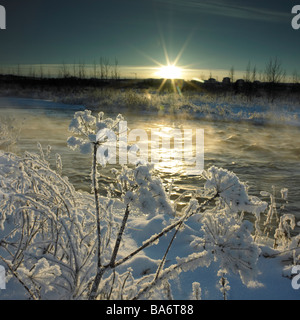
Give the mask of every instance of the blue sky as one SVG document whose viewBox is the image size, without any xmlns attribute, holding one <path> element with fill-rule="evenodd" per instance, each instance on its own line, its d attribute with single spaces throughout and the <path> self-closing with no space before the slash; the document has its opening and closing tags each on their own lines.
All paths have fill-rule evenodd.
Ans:
<svg viewBox="0 0 300 320">
<path fill-rule="evenodd" d="M 291 10 L 298 1 L 290 0 L 245 0 L 241 1 L 231 0 L 104 0 L 0 0 L 0 4 L 6 7 L 7 30 L 0 30 L 0 64 L 53 64 L 81 62 L 88 64 L 102 57 L 107 57 L 113 61 L 116 57 L 120 65 L 131 67 L 157 67 L 157 63 L 166 64 L 166 54 L 172 63 L 177 59 L 177 64 L 194 70 L 200 76 L 201 70 L 210 70 L 212 75 L 220 69 L 229 70 L 233 65 L 236 70 L 245 70 L 249 60 L 258 70 L 263 70 L 267 61 L 272 57 L 279 57 L 287 73 L 291 73 L 296 69 L 299 73 L 300 30 L 294 30 L 291 26 L 292 15 Z"/>
</svg>

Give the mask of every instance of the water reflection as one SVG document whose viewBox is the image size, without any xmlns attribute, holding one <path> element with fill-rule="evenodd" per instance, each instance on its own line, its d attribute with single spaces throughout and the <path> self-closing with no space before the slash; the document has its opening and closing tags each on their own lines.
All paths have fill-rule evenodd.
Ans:
<svg viewBox="0 0 300 320">
<path fill-rule="evenodd" d="M 170 137 L 176 128 L 182 131 L 188 129 L 204 129 L 204 168 L 215 165 L 234 171 L 242 181 L 247 181 L 250 187 L 249 193 L 257 196 L 262 189 L 271 192 L 274 184 L 279 193 L 281 188 L 289 188 L 289 210 L 299 217 L 300 200 L 300 136 L 299 127 L 293 126 L 287 126 L 255 125 L 251 123 L 195 120 L 175 120 L 166 116 L 161 117 L 146 115 L 126 114 L 129 129 L 144 129 L 151 137 L 151 130 L 159 130 L 160 138 L 165 138 L 170 144 L 173 153 L 167 156 L 161 144 L 162 160 L 155 167 L 166 183 L 174 181 L 174 193 L 179 194 L 187 190 L 193 190 L 199 187 L 199 177 L 186 175 L 186 162 L 176 156 L 176 150 L 174 142 Z M 29 101 L 24 105 L 19 106 L 17 100 L 8 108 L 3 108 L 4 102 L 0 98 L 0 117 L 9 116 L 14 118 L 14 125 L 22 128 L 20 138 L 18 142 L 16 152 L 21 153 L 26 150 L 36 152 L 37 141 L 46 148 L 48 144 L 52 146 L 53 155 L 60 153 L 63 160 L 63 173 L 68 176 L 71 181 L 76 187 L 87 191 L 90 190 L 90 168 L 91 158 L 68 149 L 66 141 L 70 134 L 67 129 L 74 112 L 83 107 L 73 107 L 59 106 L 54 108 L 52 102 L 42 108 L 37 108 L 38 102 L 32 108 Z M 109 166 L 103 171 L 102 183 L 103 187 L 110 175 Z"/>
</svg>

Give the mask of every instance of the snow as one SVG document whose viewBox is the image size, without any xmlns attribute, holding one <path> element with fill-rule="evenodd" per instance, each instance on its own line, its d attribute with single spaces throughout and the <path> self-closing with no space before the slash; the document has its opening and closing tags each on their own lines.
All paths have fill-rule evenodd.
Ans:
<svg viewBox="0 0 300 320">
<path fill-rule="evenodd" d="M 178 233 L 166 261 L 165 268 L 162 274 L 171 279 L 173 299 L 185 299 L 196 290 L 199 297 L 201 288 L 201 299 L 222 299 L 225 291 L 227 299 L 299 299 L 299 291 L 293 289 L 284 260 L 288 255 L 275 255 L 279 252 L 267 246 L 255 246 L 251 234 L 251 223 L 247 221 L 239 222 L 238 217 L 226 217 L 225 212 L 209 214 L 202 219 L 202 230 L 200 229 L 199 216 L 193 216 Z M 167 213 L 152 215 L 140 214 L 130 215 L 121 248 L 118 256 L 120 259 L 140 246 L 149 238 L 154 237 L 163 229 L 174 222 L 174 216 Z M 161 258 L 169 243 L 172 233 L 170 232 L 129 260 L 118 269 L 119 274 L 125 274 L 129 272 L 134 280 L 154 273 Z M 29 269 L 21 267 L 17 270 L 19 277 L 28 277 L 38 283 L 43 282 L 45 293 L 53 288 L 52 277 L 59 277 L 61 273 L 59 265 L 51 265 L 45 257 L 40 259 Z M 22 287 L 14 277 L 10 277 L 5 289 L 1 291 L 1 299 L 26 299 L 27 297 Z M 1 151 L 0 156 L 0 167 L 2 174 L 9 172 L 7 165 L 16 167 L 14 161 L 20 160 Z M 124 211 L 124 204 L 118 200 L 113 200 L 114 220 L 120 220 Z M 203 241 L 203 228 L 209 228 L 205 241 L 212 246 L 207 245 L 205 250 L 195 251 L 195 246 Z M 246 261 L 255 268 L 257 268 L 257 275 L 254 279 L 243 266 Z M 238 256 L 241 265 L 232 265 L 230 261 Z M 214 237 L 214 243 L 225 244 L 216 247 L 212 243 L 210 237 Z M 227 276 L 222 280 L 218 275 L 220 271 Z M 143 168 L 138 171 L 146 176 L 148 172 Z M 77 242 L 77 238 L 70 234 L 72 241 Z M 132 200 L 132 193 L 128 193 L 126 197 Z M 67 228 L 67 221 L 61 223 Z M 211 254 L 214 250 L 214 257 L 211 261 Z M 182 267 L 174 269 L 174 264 Z M 140 298 L 149 298 L 141 294 Z M 240 247 L 241 251 L 234 249 Z M 162 298 L 156 294 L 154 297 Z M 217 285 L 221 282 L 224 286 Z M 248 242 L 252 243 L 249 248 Z M 218 168 L 214 168 L 215 173 Z M 106 201 L 104 197 L 101 201 Z M 291 217 L 287 217 L 284 221 Z"/>
<path fill-rule="evenodd" d="M 137 297 L 143 299 L 189 298 L 246 300 L 269 299 L 300 300 L 300 291 L 293 289 L 291 267 L 299 262 L 299 235 L 292 236 L 290 232 L 295 226 L 294 216 L 289 214 L 281 216 L 275 235 L 278 239 L 277 248 L 272 248 L 273 240 L 257 232 L 262 214 L 270 218 L 276 205 L 270 193 L 262 191 L 261 196 L 270 196 L 270 204 L 248 194 L 248 186 L 237 177 L 233 172 L 213 166 L 203 172 L 205 183 L 199 188 L 208 205 L 202 206 L 194 196 L 188 205 L 180 212 L 176 212 L 175 203 L 171 201 L 159 177 L 155 176 L 150 165 L 140 164 L 133 168 L 125 167 L 114 171 L 115 183 L 109 187 L 109 196 L 100 198 L 102 235 L 101 250 L 102 267 L 107 266 L 106 275 L 100 284 L 100 298 L 129 299 Z M 77 191 L 67 178 L 61 176 L 63 158 L 56 154 L 56 168 L 51 168 L 40 145 L 38 154 L 26 153 L 20 156 L 0 151 L 0 222 L 2 228 L 0 232 L 0 265 L 4 264 L 7 272 L 6 290 L 0 290 L 0 299 L 28 299 L 28 293 L 37 298 L 60 298 L 69 299 L 87 297 L 83 293 L 88 291 L 87 283 L 91 283 L 95 275 L 96 219 L 93 194 Z M 69 128 L 73 135 L 68 140 L 68 146 L 85 154 L 93 154 L 93 147 L 103 141 L 97 135 L 97 130 L 117 130 L 117 124 L 124 119 L 119 115 L 114 119 L 104 119 L 103 112 L 94 117 L 89 110 L 76 112 Z M 130 208 L 129 215 L 116 261 L 117 267 L 109 266 L 126 207 Z M 156 274 L 165 252 L 166 258 L 161 273 Z M 283 201 L 288 199 L 288 191 L 285 187 L 281 192 Z M 255 223 L 244 218 L 244 211 L 252 215 Z M 19 248 L 9 243 L 15 241 L 19 244 Z M 97 176 L 97 170 L 90 175 Z M 168 245 L 174 240 L 168 252 Z M 140 252 L 131 256 L 136 250 Z M 97 166 L 105 165 L 104 161 Z M 123 195 L 116 198 L 117 193 Z"/>
</svg>

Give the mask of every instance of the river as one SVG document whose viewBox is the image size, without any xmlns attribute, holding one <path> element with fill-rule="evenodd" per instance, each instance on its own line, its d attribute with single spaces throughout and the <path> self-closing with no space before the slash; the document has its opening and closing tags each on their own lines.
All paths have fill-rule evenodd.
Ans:
<svg viewBox="0 0 300 320">
<path fill-rule="evenodd" d="M 280 199 L 280 189 L 285 188 L 289 189 L 286 212 L 292 213 L 299 219 L 300 213 L 300 125 L 281 125 L 280 121 L 275 124 L 260 124 L 250 121 L 226 121 L 202 119 L 176 119 L 169 116 L 145 113 L 127 113 L 126 117 L 129 129 L 172 129 L 177 128 L 181 129 L 204 130 L 204 168 L 214 165 L 236 172 L 241 181 L 248 182 L 250 194 L 259 196 L 260 191 L 272 192 L 274 185 L 276 194 Z M 19 154 L 25 151 L 38 152 L 37 145 L 39 141 L 44 148 L 51 144 L 53 156 L 58 152 L 63 159 L 63 174 L 67 175 L 76 188 L 88 191 L 90 187 L 90 176 L 91 158 L 78 152 L 70 150 L 67 146 L 66 140 L 71 134 L 67 130 L 74 113 L 79 110 L 84 110 L 84 106 L 68 105 L 40 100 L 16 98 L 0 98 L 0 121 L 9 120 L 14 129 L 20 130 L 17 143 L 12 150 Z M 167 183 L 174 181 L 174 196 L 178 195 L 187 190 L 195 190 L 204 183 L 196 176 L 190 176 L 186 174 L 184 162 L 178 163 L 168 161 L 159 163 L 156 167 L 162 179 Z M 110 165 L 100 172 L 105 176 L 109 176 Z M 106 116 L 116 116 L 118 112 L 112 112 Z M 102 186 L 109 182 L 102 178 Z M 106 193 L 102 188 L 102 194 Z"/>
</svg>

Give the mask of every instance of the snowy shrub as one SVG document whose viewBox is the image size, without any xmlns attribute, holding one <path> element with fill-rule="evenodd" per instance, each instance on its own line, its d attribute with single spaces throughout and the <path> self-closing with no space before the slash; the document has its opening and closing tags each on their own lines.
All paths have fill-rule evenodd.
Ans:
<svg viewBox="0 0 300 320">
<path fill-rule="evenodd" d="M 10 276 L 10 281 L 17 281 L 26 291 L 31 299 L 148 299 L 152 298 L 173 299 L 171 279 L 177 279 L 180 273 L 203 267 L 208 267 L 213 263 L 218 264 L 219 287 L 224 298 L 228 298 L 229 285 L 228 274 L 237 274 L 245 285 L 249 284 L 257 275 L 257 262 L 260 251 L 252 233 L 252 223 L 244 218 L 244 211 L 257 217 L 267 209 L 267 203 L 249 195 L 247 185 L 239 180 L 235 174 L 221 168 L 211 167 L 202 174 L 206 181 L 197 191 L 192 192 L 191 199 L 181 211 L 177 211 L 177 199 L 171 201 L 162 181 L 150 164 L 140 164 L 111 169 L 115 177 L 113 183 L 107 186 L 108 197 L 100 197 L 98 182 L 101 167 L 108 165 L 109 157 L 101 157 L 107 148 L 105 132 L 114 132 L 117 136 L 123 116 L 119 115 L 115 119 L 105 118 L 101 111 L 97 117 L 87 110 L 75 113 L 69 128 L 73 135 L 67 139 L 69 147 L 91 155 L 92 160 L 91 175 L 92 186 L 90 194 L 77 191 L 67 178 L 62 176 L 62 160 L 59 155 L 55 155 L 56 168 L 52 168 L 47 160 L 51 155 L 49 147 L 45 152 L 39 144 L 40 154 L 26 153 L 22 156 L 0 152 L 0 224 L 1 228 L 0 259 L 6 266 Z M 172 248 L 176 249 L 176 239 L 179 235 L 187 239 L 185 256 L 179 256 L 166 266 L 167 258 Z M 131 230 L 134 238 L 135 219 L 144 219 L 143 232 L 146 236 L 142 241 L 135 241 L 127 230 Z M 283 235 L 290 237 L 291 216 L 284 216 L 277 234 L 281 240 Z M 158 244 L 161 251 L 161 259 L 153 260 L 145 255 L 145 249 Z M 195 282 L 191 286 L 194 300 L 202 298 L 200 284 Z M 142 261 L 151 268 L 145 268 L 138 274 L 135 269 Z M 291 243 L 295 243 L 295 238 L 289 238 Z M 284 189 L 283 196 L 288 195 Z"/>
<path fill-rule="evenodd" d="M 6 265 L 11 274 L 24 286 L 32 299 L 42 298 L 41 292 L 46 292 L 51 289 L 55 290 L 58 297 L 71 298 L 77 296 L 82 285 L 83 276 L 90 265 L 86 263 L 93 252 L 94 234 L 90 231 L 94 230 L 94 220 L 91 208 L 93 204 L 92 199 L 76 191 L 66 178 L 59 175 L 56 171 L 51 169 L 46 161 L 39 155 L 27 153 L 22 157 L 18 157 L 12 154 L 1 154 L 0 161 L 1 187 L 0 192 L 1 226 L 4 230 L 1 242 L 1 259 Z"/>
<path fill-rule="evenodd" d="M 8 150 L 12 149 L 10 148 L 15 145 L 19 137 L 20 133 L 20 129 L 18 129 L 13 125 L 14 121 L 14 119 L 9 117 L 2 117 L 4 118 L 0 118 L 0 150 Z"/>
<path fill-rule="evenodd" d="M 267 205 L 266 202 L 261 201 L 256 197 L 248 195 L 248 188 L 246 184 L 240 181 L 238 177 L 234 173 L 224 169 L 213 166 L 208 169 L 209 170 L 202 172 L 206 180 L 205 187 L 207 194 L 217 194 L 218 205 L 228 212 L 240 212 L 244 211 L 249 212 L 256 214 L 265 211 Z"/>
<path fill-rule="evenodd" d="M 256 214 L 264 211 L 268 207 L 266 203 L 248 195 L 246 184 L 240 181 L 236 175 L 232 172 L 214 166 L 203 172 L 203 174 L 206 179 L 204 186 L 204 194 L 210 197 L 214 195 L 216 200 L 216 205 L 206 210 L 200 218 L 201 226 L 201 231 L 200 236 L 194 236 L 191 246 L 197 250 L 206 250 L 211 252 L 214 261 L 217 261 L 220 267 L 224 272 L 229 273 L 239 274 L 243 283 L 248 284 L 255 276 L 257 272 L 256 265 L 259 254 L 259 249 L 252 236 L 252 223 L 243 219 L 244 212 Z"/>
<path fill-rule="evenodd" d="M 113 172 L 115 176 L 116 184 L 110 186 L 112 192 L 121 194 L 123 200 L 126 205 L 130 205 L 131 210 L 137 211 L 148 215 L 151 217 L 161 213 L 172 215 L 175 215 L 175 211 L 171 202 L 165 190 L 161 178 L 153 176 L 153 165 L 138 165 L 136 168 L 132 169 L 125 166 L 122 167 L 121 171 L 114 169 Z"/>
<path fill-rule="evenodd" d="M 219 288 L 222 294 L 224 300 L 227 300 L 228 293 L 230 289 L 229 283 L 225 275 L 228 272 L 225 270 L 220 269 L 218 272 L 218 276 L 220 276 L 219 284 Z"/>
<path fill-rule="evenodd" d="M 259 225 L 261 221 L 260 217 L 257 217 L 256 226 L 258 236 L 262 236 L 264 233 L 268 238 L 270 234 L 274 233 L 274 240 L 275 238 L 274 247 L 275 249 L 278 245 L 278 241 L 283 240 L 282 236 L 287 230 L 283 231 L 284 225 L 286 226 L 286 220 L 289 220 L 294 226 L 291 228 L 294 229 L 295 223 L 295 219 L 294 215 L 288 214 L 285 213 L 285 208 L 288 201 L 288 189 L 284 188 L 280 190 L 280 197 L 276 197 L 276 190 L 275 186 L 272 186 L 272 192 L 262 191 L 259 193 L 264 197 L 269 197 L 270 201 L 265 217 L 263 225 L 264 227 L 263 233 Z M 288 231 L 287 235 L 290 236 Z M 278 239 L 281 238 L 281 240 Z"/>
<path fill-rule="evenodd" d="M 295 216 L 291 214 L 285 214 L 280 217 L 280 221 L 278 227 L 275 231 L 275 233 L 274 237 L 275 241 L 274 245 L 275 249 L 280 243 L 284 248 L 288 246 L 291 240 L 291 232 L 295 227 Z"/>
<path fill-rule="evenodd" d="M 201 300 L 201 287 L 199 282 L 193 282 L 192 285 L 192 294 L 191 299 L 194 300 Z"/>
<path fill-rule="evenodd" d="M 246 284 L 253 280 L 257 272 L 256 265 L 260 251 L 258 247 L 254 242 L 251 234 L 252 224 L 248 221 L 243 221 L 236 215 L 230 217 L 222 212 L 218 214 L 207 214 L 203 220 L 202 230 L 204 231 L 204 236 L 200 238 L 196 238 L 191 244 L 193 246 L 201 247 L 201 243 L 207 251 L 212 252 L 215 261 L 217 261 L 221 269 L 225 270 L 228 273 L 235 273 L 239 274 L 243 283 Z"/>
</svg>

